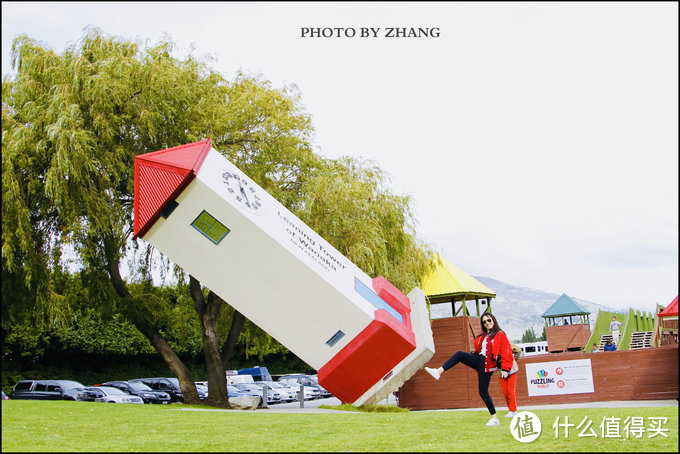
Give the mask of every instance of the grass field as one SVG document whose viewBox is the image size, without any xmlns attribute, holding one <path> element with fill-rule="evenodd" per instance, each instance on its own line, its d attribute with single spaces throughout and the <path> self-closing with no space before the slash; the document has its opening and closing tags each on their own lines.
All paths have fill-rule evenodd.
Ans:
<svg viewBox="0 0 680 454">
<path fill-rule="evenodd" d="M 276 413 L 259 410 L 252 411 L 218 410 L 200 406 L 170 405 L 129 405 L 80 402 L 11 400 L 2 402 L 2 451 L 61 452 L 160 452 L 349 451 L 418 452 L 422 451 L 535 452 L 678 452 L 678 407 L 596 408 L 578 409 L 532 410 L 540 419 L 542 427 L 541 435 L 532 443 L 520 443 L 512 437 L 509 420 L 501 416 L 501 426 L 486 427 L 487 411 L 417 411 L 392 413 L 374 412 L 298 413 Z M 641 418 L 647 431 L 654 418 L 668 418 L 667 422 L 657 425 L 663 432 L 652 437 L 653 432 L 642 432 L 640 438 L 625 434 L 624 422 L 627 417 Z M 552 427 L 558 417 L 563 424 L 566 416 L 573 425 L 566 437 L 562 426 L 557 436 Z M 578 435 L 589 424 L 595 436 L 586 437 Z M 583 421 L 584 425 L 577 431 L 577 426 Z M 605 433 L 600 426 L 605 421 Z"/>
</svg>

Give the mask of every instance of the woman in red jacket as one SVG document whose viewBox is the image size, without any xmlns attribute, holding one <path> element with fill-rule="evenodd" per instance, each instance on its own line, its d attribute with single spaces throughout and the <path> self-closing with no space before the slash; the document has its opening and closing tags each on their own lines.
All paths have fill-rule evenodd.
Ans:
<svg viewBox="0 0 680 454">
<path fill-rule="evenodd" d="M 478 386 L 479 394 L 484 402 L 492 417 L 485 425 L 490 426 L 500 425 L 492 399 L 488 391 L 490 380 L 493 374 L 500 366 L 502 378 L 507 378 L 508 372 L 511 368 L 513 363 L 513 355 L 510 343 L 506 335 L 500 328 L 495 317 L 489 313 L 484 313 L 481 318 L 481 325 L 483 333 L 476 337 L 474 341 L 475 352 L 471 353 L 460 351 L 456 352 L 443 366 L 437 369 L 425 367 L 426 371 L 438 380 L 442 373 L 450 369 L 460 362 L 476 370 L 478 374 Z"/>
</svg>

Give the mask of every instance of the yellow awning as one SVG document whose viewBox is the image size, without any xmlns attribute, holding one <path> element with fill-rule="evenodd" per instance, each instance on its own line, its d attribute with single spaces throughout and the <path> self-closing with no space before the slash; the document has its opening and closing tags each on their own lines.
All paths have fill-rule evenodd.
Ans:
<svg viewBox="0 0 680 454">
<path fill-rule="evenodd" d="M 471 297 L 489 297 L 493 298 L 497 295 L 487 287 L 477 280 L 439 255 L 435 253 L 430 271 L 424 277 L 422 283 L 422 289 L 427 297 L 466 295 Z"/>
</svg>

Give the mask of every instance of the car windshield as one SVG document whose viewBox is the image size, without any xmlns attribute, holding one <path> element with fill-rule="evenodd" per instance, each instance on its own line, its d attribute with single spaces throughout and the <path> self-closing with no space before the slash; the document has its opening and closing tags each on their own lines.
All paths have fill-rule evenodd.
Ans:
<svg viewBox="0 0 680 454">
<path fill-rule="evenodd" d="M 176 378 L 168 378 L 168 379 L 172 384 L 176 386 L 177 389 L 181 389 L 180 387 L 179 380 Z"/>
<path fill-rule="evenodd" d="M 131 388 L 137 391 L 153 391 L 150 387 L 143 383 L 139 382 L 128 382 Z"/>
<path fill-rule="evenodd" d="M 227 388 L 228 392 L 231 393 L 239 393 L 243 391 L 234 386 L 230 385 L 228 385 Z"/>
<path fill-rule="evenodd" d="M 233 385 L 238 388 L 237 389 L 254 392 L 258 392 L 260 388 L 256 386 L 244 384 L 239 384 L 237 385 Z"/>
</svg>

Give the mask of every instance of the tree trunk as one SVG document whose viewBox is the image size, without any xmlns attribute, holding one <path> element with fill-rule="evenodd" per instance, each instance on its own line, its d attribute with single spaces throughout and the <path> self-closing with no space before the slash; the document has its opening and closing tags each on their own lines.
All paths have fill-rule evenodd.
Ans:
<svg viewBox="0 0 680 454">
<path fill-rule="evenodd" d="M 201 290 L 200 282 L 190 275 L 190 289 L 195 308 L 199 316 L 202 328 L 203 351 L 205 356 L 209 390 L 206 402 L 208 405 L 229 408 L 226 377 L 224 368 L 221 362 L 219 340 L 217 334 L 216 322 L 222 301 L 217 295 L 210 291 L 206 302 Z"/>
<path fill-rule="evenodd" d="M 151 326 L 141 314 L 137 312 L 135 304 L 131 300 L 131 295 L 125 283 L 120 276 L 119 267 L 119 261 L 111 254 L 107 254 L 107 260 L 108 272 L 113 286 L 118 295 L 126 302 L 126 310 L 122 312 L 148 340 L 161 356 L 175 376 L 178 378 L 183 396 L 185 404 L 199 404 L 200 402 L 195 384 L 191 373 L 158 330 Z M 111 244 L 105 241 L 105 248 Z"/>
<path fill-rule="evenodd" d="M 201 403 L 198 394 L 192 375 L 188 369 L 167 342 L 156 329 L 143 322 L 139 323 L 135 320 L 139 317 L 133 317 L 132 322 L 139 331 L 146 336 L 154 347 L 159 353 L 170 369 L 180 382 L 180 386 L 185 404 L 197 405 Z"/>
<path fill-rule="evenodd" d="M 231 327 L 227 337 L 221 349 L 221 355 L 222 367 L 226 370 L 228 361 L 233 353 L 235 347 L 245 322 L 245 316 L 236 310 L 234 310 Z"/>
</svg>

